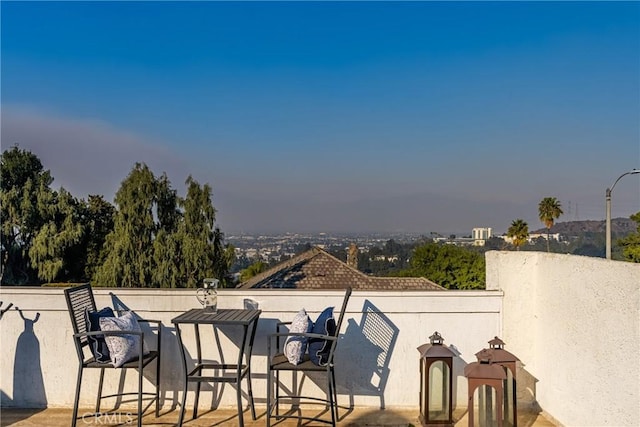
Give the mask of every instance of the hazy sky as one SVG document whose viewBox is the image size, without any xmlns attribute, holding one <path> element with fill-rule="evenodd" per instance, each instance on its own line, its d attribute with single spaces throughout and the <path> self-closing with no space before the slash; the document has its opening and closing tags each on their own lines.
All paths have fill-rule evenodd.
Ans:
<svg viewBox="0 0 640 427">
<path fill-rule="evenodd" d="M 1 123 L 2 151 L 16 144 L 35 153 L 55 178 L 54 188 L 62 186 L 78 197 L 101 193 L 109 202 L 136 162 L 144 162 L 158 175 L 164 171 L 182 196 L 188 175 L 213 187 L 213 198 L 222 232 L 257 231 L 366 231 L 471 232 L 472 227 L 489 226 L 502 233 L 516 217 L 528 221 L 531 230 L 543 227 L 537 218 L 537 203 L 544 197 L 558 197 L 566 213 L 559 220 L 605 219 L 605 191 L 621 173 L 640 167 L 640 2 L 406 2 L 227 2 L 1 2 Z M 623 178 L 613 190 L 613 217 L 626 217 L 640 210 L 640 174 Z"/>
</svg>

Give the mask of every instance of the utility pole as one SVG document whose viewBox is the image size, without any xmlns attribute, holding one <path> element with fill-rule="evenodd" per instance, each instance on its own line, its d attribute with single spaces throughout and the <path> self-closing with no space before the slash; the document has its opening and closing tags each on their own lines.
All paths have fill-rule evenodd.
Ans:
<svg viewBox="0 0 640 427">
<path fill-rule="evenodd" d="M 606 259 L 611 260 L 611 194 L 615 186 L 620 179 L 625 176 L 635 174 L 640 174 L 640 169 L 634 169 L 619 176 L 611 187 L 606 189 Z"/>
</svg>

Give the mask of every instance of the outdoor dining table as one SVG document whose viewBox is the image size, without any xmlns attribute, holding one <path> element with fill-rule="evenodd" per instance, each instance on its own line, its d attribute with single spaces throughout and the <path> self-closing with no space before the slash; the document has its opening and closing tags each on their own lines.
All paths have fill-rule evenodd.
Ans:
<svg viewBox="0 0 640 427">
<path fill-rule="evenodd" d="M 248 391 L 248 399 L 253 419 L 256 419 L 251 382 L 251 356 L 256 329 L 261 310 L 255 309 L 219 309 L 215 312 L 204 309 L 191 309 L 171 320 L 175 326 L 183 365 L 184 379 L 184 387 L 178 427 L 183 425 L 188 384 L 194 381 L 197 385 L 193 413 L 193 418 L 197 418 L 199 395 L 202 382 L 223 383 L 236 383 L 239 426 L 243 427 L 243 420 L 241 382 L 243 378 L 247 377 Z M 222 353 L 217 327 L 228 325 L 238 326 L 242 327 L 243 334 L 238 353 L 237 363 L 227 364 Z M 199 325 L 213 325 L 215 340 L 220 353 L 220 362 L 211 362 L 203 363 Z M 191 371 L 187 371 L 187 362 L 185 349 L 180 329 L 181 325 L 193 325 L 195 329 L 197 359 L 195 367 Z M 207 375 L 202 371 L 212 369 L 217 373 L 213 375 Z"/>
</svg>

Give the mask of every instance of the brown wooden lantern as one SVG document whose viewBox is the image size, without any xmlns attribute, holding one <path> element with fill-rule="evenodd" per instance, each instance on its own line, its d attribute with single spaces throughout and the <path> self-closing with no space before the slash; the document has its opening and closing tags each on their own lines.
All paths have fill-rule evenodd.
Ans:
<svg viewBox="0 0 640 427">
<path fill-rule="evenodd" d="M 506 377 L 503 384 L 504 396 L 504 404 L 503 402 L 504 411 L 503 415 L 504 425 L 508 427 L 517 427 L 517 401 L 516 388 L 517 384 L 516 379 L 517 363 L 519 360 L 516 356 L 504 349 L 505 343 L 497 336 L 489 342 L 489 350 L 491 353 L 491 359 L 493 363 L 503 367 Z"/>
<path fill-rule="evenodd" d="M 437 330 L 430 338 L 430 343 L 417 347 L 420 354 L 420 369 L 421 379 L 420 402 L 420 419 L 423 426 L 453 426 L 452 409 L 452 373 L 454 352 L 443 344 L 444 340 Z"/>
<path fill-rule="evenodd" d="M 503 427 L 503 413 L 504 391 L 503 387 L 506 376 L 502 366 L 493 363 L 491 359 L 492 353 L 486 349 L 477 354 L 479 361 L 468 364 L 464 370 L 464 374 L 468 382 L 468 423 L 469 427 L 473 427 L 477 423 L 479 427 L 495 426 L 499 427 Z M 478 405 L 476 407 L 474 398 L 476 389 L 478 390 Z"/>
</svg>

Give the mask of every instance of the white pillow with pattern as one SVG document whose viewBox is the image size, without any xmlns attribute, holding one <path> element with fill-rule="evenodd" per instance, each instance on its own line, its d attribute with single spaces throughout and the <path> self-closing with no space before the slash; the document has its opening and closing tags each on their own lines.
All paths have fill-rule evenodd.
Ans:
<svg viewBox="0 0 640 427">
<path fill-rule="evenodd" d="M 139 353 L 140 336 L 136 335 L 105 335 L 105 340 L 109 349 L 112 364 L 117 368 L 129 361 L 138 357 Z M 101 331 L 127 331 L 142 332 L 134 314 L 129 311 L 119 317 L 103 317 L 99 319 Z M 148 353 L 147 349 L 143 346 L 143 354 Z"/>
<path fill-rule="evenodd" d="M 301 363 L 306 352 L 308 341 L 307 337 L 295 336 L 291 336 L 287 338 L 284 347 L 284 353 L 290 363 L 296 365 Z M 304 308 L 297 313 L 290 326 L 289 332 L 298 333 L 309 333 L 313 328 L 313 322 L 311 321 Z"/>
</svg>

